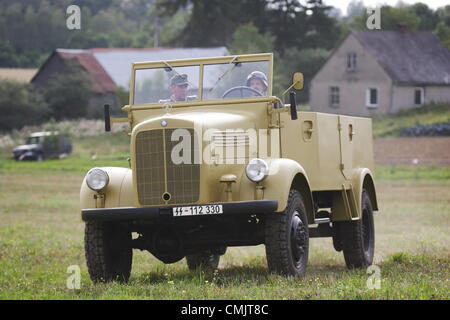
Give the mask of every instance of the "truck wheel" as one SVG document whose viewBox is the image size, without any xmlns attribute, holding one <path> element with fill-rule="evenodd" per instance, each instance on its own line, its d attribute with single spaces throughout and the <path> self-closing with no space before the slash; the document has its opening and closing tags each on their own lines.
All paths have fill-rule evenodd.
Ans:
<svg viewBox="0 0 450 320">
<path fill-rule="evenodd" d="M 220 254 L 211 253 L 210 251 L 205 251 L 197 254 L 187 255 L 186 257 L 187 263 L 189 270 L 195 270 L 199 268 L 207 270 L 212 270 L 217 269 L 220 259 Z"/>
<path fill-rule="evenodd" d="M 309 246 L 309 232 L 306 211 L 301 194 L 296 190 L 291 189 L 286 209 L 281 213 L 277 213 L 267 216 L 265 230 L 265 241 L 266 253 L 269 271 L 277 273 L 286 276 L 301 277 L 305 275 L 308 260 Z"/>
<path fill-rule="evenodd" d="M 130 276 L 132 261 L 132 248 L 131 244 L 132 238 L 130 232 L 116 225 L 99 222 L 86 222 L 85 229 L 85 254 L 90 277 L 93 282 L 105 282 L 112 281 L 127 282 Z"/>
<path fill-rule="evenodd" d="M 365 267 L 371 265 L 373 261 L 374 251 L 374 228 L 373 211 L 370 199 L 365 190 L 363 190 L 362 197 L 362 219 L 354 221 L 339 222 L 339 227 L 340 237 L 342 244 L 343 252 L 346 264 L 349 269 Z"/>
</svg>

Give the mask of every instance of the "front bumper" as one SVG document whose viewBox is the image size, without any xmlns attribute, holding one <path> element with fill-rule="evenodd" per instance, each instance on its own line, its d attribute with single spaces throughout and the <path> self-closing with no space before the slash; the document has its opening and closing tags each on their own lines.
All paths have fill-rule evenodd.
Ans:
<svg viewBox="0 0 450 320">
<path fill-rule="evenodd" d="M 169 206 L 147 207 L 125 207 L 107 208 L 85 209 L 82 210 L 82 220 L 86 222 L 91 221 L 128 221 L 151 220 L 156 220 L 162 218 L 169 218 L 173 217 L 172 207 L 183 207 L 183 205 L 179 206 Z M 274 200 L 257 200 L 255 201 L 247 201 L 218 203 L 214 203 L 214 205 L 223 205 L 223 214 L 219 214 L 219 216 L 238 215 L 266 214 L 275 212 L 278 206 L 278 201 Z M 211 215 L 202 215 L 206 217 Z M 204 206 L 208 204 L 200 204 Z"/>
</svg>

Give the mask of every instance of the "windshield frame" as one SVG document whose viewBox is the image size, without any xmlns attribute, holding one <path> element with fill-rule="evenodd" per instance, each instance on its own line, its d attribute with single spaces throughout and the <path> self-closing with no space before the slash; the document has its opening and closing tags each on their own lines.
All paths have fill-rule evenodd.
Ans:
<svg viewBox="0 0 450 320">
<path fill-rule="evenodd" d="M 180 102 L 174 103 L 174 106 L 188 106 L 194 104 L 205 104 L 203 103 L 214 104 L 223 101 L 224 103 L 238 101 L 260 100 L 264 101 L 272 96 L 273 66 L 273 53 L 262 53 L 260 54 L 240 55 L 219 57 L 186 59 L 146 62 L 138 62 L 132 64 L 132 71 L 130 79 L 130 84 L 129 105 L 138 105 L 145 106 L 148 108 L 159 108 L 165 103 L 154 103 L 136 104 L 134 103 L 135 87 L 135 81 L 136 71 L 144 69 L 175 67 L 199 66 L 199 78 L 197 100 L 189 102 Z M 203 100 L 203 82 L 204 66 L 207 65 L 234 63 L 238 62 L 242 63 L 247 62 L 260 62 L 263 61 L 268 61 L 268 72 L 267 77 L 268 83 L 267 96 L 235 99 L 231 98 L 225 99 L 215 99 Z"/>
</svg>

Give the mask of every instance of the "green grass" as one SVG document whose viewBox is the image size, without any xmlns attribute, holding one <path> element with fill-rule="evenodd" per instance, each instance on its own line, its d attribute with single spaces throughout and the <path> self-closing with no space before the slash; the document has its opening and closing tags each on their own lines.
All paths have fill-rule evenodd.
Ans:
<svg viewBox="0 0 450 320">
<path fill-rule="evenodd" d="M 130 155 L 126 153 L 121 153 L 109 156 L 98 156 L 94 161 L 92 158 L 85 156 L 71 156 L 67 158 L 59 160 L 48 160 L 40 162 L 30 161 L 22 161 L 18 162 L 14 160 L 8 160 L 0 161 L 0 173 L 39 172 L 71 172 L 84 173 L 93 167 L 111 166 L 124 167 L 130 167 L 127 159 Z"/>
<path fill-rule="evenodd" d="M 386 181 L 435 181 L 450 182 L 450 167 L 426 166 L 376 166 L 375 171 L 376 179 Z"/>
<path fill-rule="evenodd" d="M 100 156 L 95 162 L 84 156 L 70 157 L 61 161 L 52 161 L 39 163 L 6 161 L 0 169 L 0 299 L 449 299 L 450 256 L 448 250 L 450 242 L 450 184 L 442 179 L 431 181 L 426 180 L 426 170 L 417 180 L 411 179 L 408 168 L 398 176 L 392 177 L 388 168 L 377 168 L 377 174 L 381 175 L 377 182 L 380 211 L 375 217 L 376 233 L 376 253 L 374 262 L 381 270 L 381 289 L 368 289 L 367 282 L 370 275 L 364 270 L 347 270 L 341 253 L 334 251 L 331 239 L 311 239 L 310 257 L 307 274 L 304 279 L 287 279 L 267 272 L 264 246 L 230 248 L 222 258 L 218 271 L 211 273 L 189 271 L 184 260 L 171 265 L 165 265 L 146 252 L 134 250 L 132 275 L 129 284 L 108 283 L 94 285 L 89 279 L 84 254 L 83 239 L 84 225 L 80 218 L 79 199 L 80 184 L 87 169 L 100 163 L 111 165 L 116 161 L 122 163 L 123 153 L 113 156 Z M 71 290 L 66 288 L 67 268 L 72 265 L 78 265 L 81 269 L 81 290 Z"/>
<path fill-rule="evenodd" d="M 341 253 L 334 251 L 331 239 L 312 239 L 307 276 L 303 279 L 287 279 L 267 272 L 264 246 L 229 248 L 216 272 L 189 271 L 184 260 L 171 265 L 164 265 L 147 252 L 134 251 L 132 276 L 128 284 L 111 283 L 94 285 L 89 278 L 85 261 L 83 241 L 84 225 L 80 218 L 79 197 L 80 184 L 87 170 L 96 166 L 128 166 L 128 137 L 121 134 L 107 134 L 86 138 L 79 138 L 74 141 L 74 153 L 66 159 L 40 162 L 18 162 L 6 159 L 10 154 L 5 149 L 0 164 L 0 299 L 449 299 L 450 256 L 448 252 L 450 241 L 449 231 L 450 201 L 450 168 L 400 166 L 394 167 L 376 166 L 377 189 L 381 213 L 375 216 L 376 230 L 376 253 L 374 262 L 381 270 L 381 289 L 367 289 L 368 275 L 365 270 L 347 270 Z M 81 290 L 71 290 L 66 288 L 67 268 L 72 265 L 81 267 Z"/>
<path fill-rule="evenodd" d="M 397 114 L 378 117 L 373 119 L 373 133 L 374 137 L 391 137 L 398 136 L 401 130 L 417 125 L 427 125 L 435 123 L 446 122 L 450 121 L 450 104 L 440 103 L 442 104 L 430 104 L 422 107 L 401 112 Z"/>
</svg>

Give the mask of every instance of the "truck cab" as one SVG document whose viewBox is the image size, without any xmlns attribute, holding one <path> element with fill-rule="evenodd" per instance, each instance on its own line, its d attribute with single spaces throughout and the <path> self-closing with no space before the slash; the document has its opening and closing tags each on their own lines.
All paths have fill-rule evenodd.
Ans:
<svg viewBox="0 0 450 320">
<path fill-rule="evenodd" d="M 88 268 L 92 281 L 129 280 L 133 249 L 146 250 L 165 263 L 173 263 L 185 258 L 189 268 L 217 268 L 220 258 L 229 246 L 265 245 L 269 271 L 289 276 L 302 277 L 306 272 L 310 237 L 332 237 L 335 250 L 342 251 L 348 268 L 371 265 L 374 253 L 374 233 L 373 212 L 378 210 L 373 173 L 372 129 L 370 119 L 311 112 L 297 112 L 294 90 L 303 88 L 302 73 L 294 73 L 291 85 L 280 98 L 273 95 L 273 54 L 267 53 L 222 57 L 133 63 L 131 72 L 129 104 L 122 108 L 128 117 L 111 119 L 105 106 L 105 129 L 116 122 L 129 122 L 130 166 L 121 168 L 113 167 L 92 168 L 85 176 L 80 193 L 82 219 L 86 222 L 85 247 Z M 131 233 L 138 234 L 133 240 Z"/>
</svg>

